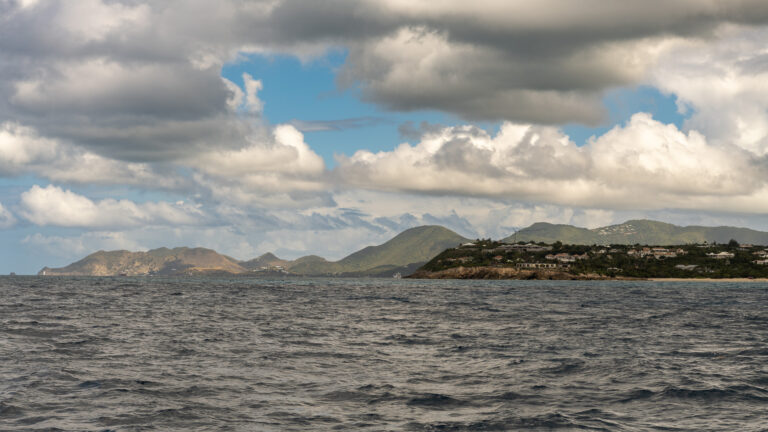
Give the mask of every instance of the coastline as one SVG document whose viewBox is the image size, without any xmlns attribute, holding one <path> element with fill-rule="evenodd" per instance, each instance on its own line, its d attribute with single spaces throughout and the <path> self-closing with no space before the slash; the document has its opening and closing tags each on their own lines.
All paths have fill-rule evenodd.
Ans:
<svg viewBox="0 0 768 432">
<path fill-rule="evenodd" d="M 727 282 L 757 282 L 768 283 L 768 278 L 647 278 L 646 281 L 661 282 Z"/>
<path fill-rule="evenodd" d="M 507 280 L 556 280 L 635 281 L 662 282 L 704 282 L 708 283 L 717 282 L 745 282 L 768 283 L 768 278 L 659 278 L 640 278 L 616 276 L 612 277 L 598 274 L 575 274 L 561 271 L 543 270 L 522 270 L 513 268 L 493 267 L 482 267 L 456 267 L 438 271 L 418 271 L 405 278 L 418 279 L 484 279 Z"/>
<path fill-rule="evenodd" d="M 574 274 L 560 270 L 547 270 L 541 269 L 533 270 L 521 269 L 506 267 L 488 267 L 484 266 L 472 267 L 465 267 L 461 266 L 438 271 L 432 271 L 420 270 L 406 277 L 412 279 L 477 279 L 500 280 L 636 280 L 632 278 L 611 277 L 595 274 Z"/>
</svg>

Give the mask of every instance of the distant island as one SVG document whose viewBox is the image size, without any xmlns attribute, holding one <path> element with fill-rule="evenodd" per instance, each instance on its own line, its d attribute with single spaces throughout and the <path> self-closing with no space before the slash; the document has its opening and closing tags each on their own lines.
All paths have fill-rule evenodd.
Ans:
<svg viewBox="0 0 768 432">
<path fill-rule="evenodd" d="M 441 226 L 425 226 L 408 229 L 384 244 L 366 247 L 338 261 L 331 261 L 312 255 L 293 260 L 284 260 L 269 252 L 251 260 L 241 261 L 205 248 L 161 248 L 143 252 L 117 251 L 99 251 L 65 267 L 57 268 L 44 267 L 38 274 L 45 276 L 278 276 L 389 277 L 396 276 L 462 278 L 540 278 L 551 279 L 650 278 L 661 277 L 694 278 L 768 277 L 762 245 L 768 245 L 768 233 L 744 228 L 728 227 L 681 227 L 656 221 L 634 220 L 622 224 L 592 229 L 545 223 L 536 223 L 498 241 L 486 240 L 471 240 Z M 712 256 L 720 253 L 733 255 Z"/>
</svg>

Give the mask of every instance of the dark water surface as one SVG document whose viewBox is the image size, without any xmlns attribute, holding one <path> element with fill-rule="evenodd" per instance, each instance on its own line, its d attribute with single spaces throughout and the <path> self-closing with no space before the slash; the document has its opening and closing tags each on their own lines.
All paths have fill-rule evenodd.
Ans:
<svg viewBox="0 0 768 432">
<path fill-rule="evenodd" d="M 768 288 L 767 284 L 709 283 L 350 280 L 310 279 L 270 281 L 254 280 L 0 277 L 0 430 L 176 431 L 401 430 L 410 431 L 583 430 L 707 430 L 768 431 Z"/>
</svg>

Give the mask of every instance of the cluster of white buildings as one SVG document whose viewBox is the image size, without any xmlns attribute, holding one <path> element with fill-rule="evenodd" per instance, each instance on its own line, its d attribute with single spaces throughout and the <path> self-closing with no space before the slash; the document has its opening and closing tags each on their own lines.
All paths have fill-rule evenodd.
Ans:
<svg viewBox="0 0 768 432">
<path fill-rule="evenodd" d="M 761 250 L 753 253 L 759 258 L 757 260 L 751 261 L 755 264 L 760 265 L 768 265 L 768 250 Z"/>
<path fill-rule="evenodd" d="M 559 253 L 557 254 L 549 254 L 545 256 L 545 259 L 551 261 L 557 261 L 561 263 L 570 263 L 575 262 L 578 260 L 588 259 L 589 255 L 586 253 L 580 255 L 576 254 L 572 255 L 567 253 Z"/>
<path fill-rule="evenodd" d="M 735 254 L 731 252 L 727 252 L 723 251 L 725 252 L 715 253 L 709 253 L 708 252 L 707 257 L 715 259 L 731 259 L 735 257 Z"/>
<path fill-rule="evenodd" d="M 555 263 L 540 263 L 517 263 L 516 266 L 517 268 L 530 269 L 556 269 L 562 267 Z"/>
<path fill-rule="evenodd" d="M 284 273 L 286 271 L 284 267 L 279 265 L 271 265 L 269 266 L 261 266 L 258 271 L 263 271 L 280 272 Z"/>
<path fill-rule="evenodd" d="M 647 256 L 652 256 L 657 259 L 671 258 L 675 258 L 680 255 L 684 255 L 688 253 L 684 250 L 679 248 L 673 251 L 667 248 L 659 247 L 644 247 L 640 249 L 630 249 L 626 255 L 643 258 Z"/>
</svg>

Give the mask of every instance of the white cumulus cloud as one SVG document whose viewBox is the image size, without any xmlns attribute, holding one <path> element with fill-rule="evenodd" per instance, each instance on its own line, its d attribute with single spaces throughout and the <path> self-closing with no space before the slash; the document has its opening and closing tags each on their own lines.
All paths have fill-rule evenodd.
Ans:
<svg viewBox="0 0 768 432">
<path fill-rule="evenodd" d="M 231 150 L 227 149 L 215 150 L 204 153 L 184 162 L 196 170 L 195 181 L 208 190 L 217 201 L 244 204 L 256 203 L 269 206 L 293 206 L 300 203 L 314 205 L 328 201 L 325 164 L 321 157 L 314 152 L 304 140 L 303 134 L 292 125 L 279 125 L 273 129 L 272 135 L 257 135 L 250 137 L 248 144 L 241 148 Z"/>
<path fill-rule="evenodd" d="M 25 219 L 33 224 L 72 227 L 79 237 L 30 235 L 26 243 L 86 252 L 91 248 L 142 248 L 170 243 L 209 246 L 243 257 L 271 249 L 295 256 L 310 250 L 336 258 L 363 245 L 382 242 L 406 227 L 438 222 L 468 235 L 503 237 L 515 228 L 541 220 L 592 226 L 621 221 L 625 216 L 659 215 L 675 221 L 757 221 L 768 212 L 768 4 L 763 0 L 720 2 L 695 0 L 585 1 L 338 0 L 318 2 L 302 0 L 202 0 L 134 1 L 0 0 L 0 177 L 33 176 L 60 186 L 26 186 L 17 204 L 0 206 L 0 229 Z M 262 80 L 245 73 L 241 87 L 220 76 L 227 63 L 247 62 L 250 55 L 292 55 L 306 60 L 337 48 L 348 54 L 336 74 L 339 85 L 359 89 L 363 98 L 395 111 L 436 110 L 472 120 L 507 120 L 494 135 L 471 125 L 434 129 L 417 142 L 381 152 L 363 150 L 339 160 L 338 168 L 330 171 L 295 126 L 268 124 L 263 115 Z M 571 122 L 596 123 L 604 117 L 602 98 L 607 89 L 649 83 L 674 97 L 691 115 L 681 128 L 659 122 L 642 113 L 580 147 L 553 125 Z M 175 193 L 205 206 L 119 199 L 125 188 Z M 71 191 L 72 185 L 109 185 L 116 199 L 93 199 Z M 329 122 L 294 121 L 310 130 L 334 129 Z"/>
<path fill-rule="evenodd" d="M 186 182 L 173 174 L 159 174 L 155 167 L 147 163 L 129 163 L 103 157 L 72 144 L 41 136 L 32 128 L 23 126 L 14 122 L 2 122 L 0 126 L 0 176 L 12 176 L 29 173 L 58 182 L 97 184 L 120 184 L 150 186 L 154 188 L 176 188 Z"/>
<path fill-rule="evenodd" d="M 105 199 L 100 201 L 94 201 L 86 197 L 50 184 L 44 188 L 36 185 L 21 195 L 19 215 L 37 225 L 49 225 L 67 227 L 86 227 L 90 228 L 107 227 L 123 227 L 143 225 L 194 225 L 202 223 L 206 216 L 195 206 L 182 203 L 150 202 L 138 203 L 128 200 Z"/>
<path fill-rule="evenodd" d="M 340 157 L 336 173 L 348 184 L 369 189 L 440 194 L 476 195 L 599 209 L 631 209 L 689 208 L 720 211 L 725 203 L 740 211 L 763 212 L 768 211 L 768 204 L 758 204 L 757 199 L 768 193 L 766 172 L 750 153 L 734 146 L 711 145 L 702 134 L 692 131 L 685 134 L 673 125 L 663 124 L 642 113 L 634 116 L 626 125 L 618 126 L 580 148 L 555 128 L 521 124 L 505 123 L 495 137 L 470 126 L 452 127 L 429 133 L 416 145 L 402 144 L 390 152 L 359 151 L 350 157 Z M 751 200 L 752 206 L 743 205 Z"/>
<path fill-rule="evenodd" d="M 761 156 L 768 154 L 768 32 L 766 28 L 727 27 L 721 30 L 716 41 L 697 41 L 687 43 L 665 53 L 652 73 L 652 82 L 661 89 L 676 96 L 681 110 L 691 114 L 684 127 L 702 132 L 712 143 L 737 146 Z"/>
</svg>

